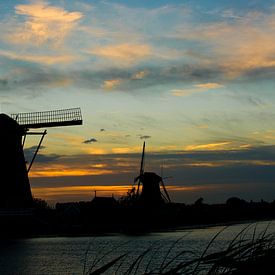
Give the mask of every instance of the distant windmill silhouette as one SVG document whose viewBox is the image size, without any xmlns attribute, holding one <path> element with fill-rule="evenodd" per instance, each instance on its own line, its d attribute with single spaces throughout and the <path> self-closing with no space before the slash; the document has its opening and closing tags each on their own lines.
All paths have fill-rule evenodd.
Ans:
<svg viewBox="0 0 275 275">
<path fill-rule="evenodd" d="M 171 202 L 169 195 L 167 191 L 162 177 L 153 172 L 144 172 L 144 168 L 145 148 L 145 141 L 143 144 L 143 149 L 142 153 L 140 171 L 139 176 L 135 178 L 135 184 L 137 181 L 137 188 L 136 195 L 138 200 L 146 204 L 152 204 L 150 205 L 166 202 Z M 141 183 L 142 185 L 142 189 L 140 194 L 139 195 Z M 162 187 L 163 192 L 161 192 L 161 188 L 159 187 Z"/>
<path fill-rule="evenodd" d="M 1 154 L 0 177 L 1 177 L 0 186 L 1 190 L 0 195 L 0 207 L 29 207 L 32 203 L 32 197 L 29 183 L 28 174 L 32 166 L 43 141 L 44 137 L 47 133 L 47 129 L 42 132 L 31 132 L 30 129 L 76 125 L 82 125 L 82 117 L 80 108 L 74 108 L 72 109 L 58 110 L 52 111 L 25 113 L 12 114 L 9 116 L 5 114 L 0 114 L 0 150 Z M 41 137 L 31 161 L 27 169 L 23 149 L 27 135 L 40 135 Z"/>
</svg>

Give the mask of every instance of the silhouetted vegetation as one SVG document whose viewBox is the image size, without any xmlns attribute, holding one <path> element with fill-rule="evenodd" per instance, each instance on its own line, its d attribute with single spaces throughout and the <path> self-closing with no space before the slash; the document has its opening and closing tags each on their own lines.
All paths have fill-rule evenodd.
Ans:
<svg viewBox="0 0 275 275">
<path fill-rule="evenodd" d="M 182 238 L 178 239 L 167 251 L 163 259 L 159 261 L 157 267 L 152 264 L 154 256 L 154 250 L 153 246 L 149 247 L 138 255 L 133 257 L 131 255 L 132 251 L 124 252 L 119 255 L 116 252 L 114 257 L 105 257 L 113 254 L 112 250 L 108 251 L 94 259 L 91 267 L 87 268 L 87 254 L 85 259 L 83 274 L 103 274 L 108 271 L 111 274 L 167 274 L 191 274 L 195 275 L 202 274 L 224 274 L 228 275 L 247 274 L 274 274 L 275 246 L 274 235 L 267 234 L 267 228 L 260 233 L 256 233 L 256 224 L 253 229 L 250 224 L 242 229 L 228 244 L 226 247 L 218 251 L 212 252 L 210 249 L 217 240 L 217 238 L 226 228 L 216 233 L 202 252 L 200 256 L 196 256 L 193 251 L 186 250 L 182 250 L 171 256 L 174 248 L 178 242 L 182 241 Z M 248 235 L 248 231 L 253 232 Z"/>
<path fill-rule="evenodd" d="M 34 209 L 39 210 L 47 210 L 51 209 L 51 208 L 47 202 L 47 201 L 44 200 L 39 198 L 34 198 L 33 201 L 33 205 Z"/>
<path fill-rule="evenodd" d="M 88 202 L 57 203 L 55 208 L 50 208 L 46 201 L 39 199 L 33 199 L 33 208 L 23 209 L 0 209 L 0 215 L 1 231 L 6 231 L 10 234 L 15 233 L 23 233 L 28 235 L 45 234 L 68 234 L 72 235 L 89 234 L 108 232 L 145 232 L 182 226 L 201 226 L 217 224 L 231 224 L 245 221 L 266 220 L 275 218 L 275 202 L 268 203 L 264 201 L 254 202 L 253 201 L 247 202 L 239 198 L 229 198 L 225 204 L 207 204 L 203 202 L 203 198 L 199 198 L 194 204 L 187 205 L 182 203 L 165 203 L 153 205 L 144 204 L 137 200 L 134 190 L 129 190 L 127 196 L 119 200 L 112 197 L 95 197 L 92 201 Z"/>
</svg>

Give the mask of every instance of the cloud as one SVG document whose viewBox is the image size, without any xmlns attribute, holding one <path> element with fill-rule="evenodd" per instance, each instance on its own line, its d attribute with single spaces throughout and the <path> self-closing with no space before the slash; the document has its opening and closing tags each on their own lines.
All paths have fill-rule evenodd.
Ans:
<svg viewBox="0 0 275 275">
<path fill-rule="evenodd" d="M 35 164 L 38 163 L 46 163 L 48 164 L 54 161 L 56 161 L 62 156 L 55 154 L 44 154 L 43 151 L 46 147 L 45 146 L 41 146 L 39 149 L 38 153 L 35 160 Z M 24 149 L 24 155 L 27 162 L 30 162 L 32 159 L 37 148 L 37 146 L 33 146 Z"/>
<path fill-rule="evenodd" d="M 105 80 L 102 86 L 103 89 L 107 90 L 111 90 L 117 88 L 122 82 L 122 80 L 120 79 L 113 79 L 109 80 Z"/>
<path fill-rule="evenodd" d="M 191 145 L 185 146 L 185 150 L 189 151 L 200 150 L 224 150 L 226 147 L 227 146 L 232 144 L 233 143 L 229 141 L 227 142 L 209 143 L 209 144 Z"/>
<path fill-rule="evenodd" d="M 26 150 L 24 151 L 29 151 L 34 152 L 36 150 L 37 146 L 32 146 L 24 149 Z M 46 147 L 42 145 L 41 147 L 40 145 L 40 150 L 47 148 Z"/>
<path fill-rule="evenodd" d="M 29 54 L 25 54 L 12 52 L 10 51 L 0 50 L 0 56 L 10 59 L 15 60 L 28 61 L 26 62 L 38 63 L 42 64 L 51 65 L 63 63 L 68 63 L 73 62 L 76 58 L 76 56 L 70 55 L 45 55 Z"/>
<path fill-rule="evenodd" d="M 39 19 L 47 21 L 50 21 L 73 22 L 80 19 L 82 17 L 81 13 L 77 12 L 69 12 L 59 7 L 49 6 L 46 2 L 40 1 L 41 2 L 27 5 L 18 5 L 15 7 L 16 11 L 17 14 L 26 15 L 30 17 L 30 18 L 34 20 Z"/>
<path fill-rule="evenodd" d="M 140 80 L 149 75 L 149 71 L 138 71 L 140 72 L 136 72 L 136 73 L 132 75 L 131 79 L 138 80 Z"/>
<path fill-rule="evenodd" d="M 209 125 L 207 124 L 200 124 L 196 126 L 197 128 L 202 129 L 208 129 L 209 127 Z"/>
<path fill-rule="evenodd" d="M 84 140 L 82 143 L 86 144 L 90 144 L 98 141 L 98 140 L 94 138 L 89 138 L 91 139 Z"/>
<path fill-rule="evenodd" d="M 32 159 L 37 148 L 37 146 L 32 146 L 24 149 L 24 154 L 26 161 L 31 161 L 31 159 Z M 49 160 L 49 161 L 53 159 L 56 159 L 48 156 L 47 157 L 47 158 L 43 160 L 47 160 L 45 161 Z M 46 148 L 45 146 L 41 146 L 39 150 L 40 150 L 40 151 Z"/>
<path fill-rule="evenodd" d="M 223 88 L 224 86 L 220 84 L 216 83 L 203 83 L 201 84 L 194 84 L 192 88 L 180 89 L 174 89 L 171 91 L 173 96 L 188 96 L 194 93 L 206 92 L 207 91 L 211 89 L 214 89 Z"/>
<path fill-rule="evenodd" d="M 157 85 L 178 85 L 181 83 L 208 83 L 209 79 L 221 77 L 223 71 L 216 68 L 203 68 L 196 65 L 192 66 L 188 65 L 172 64 L 161 65 L 153 67 L 148 65 L 148 66 L 132 67 L 123 68 L 113 67 L 103 69 L 95 68 L 86 68 L 71 66 L 67 66 L 64 70 L 64 65 L 69 64 L 78 64 L 73 62 L 82 57 L 72 54 L 67 54 L 61 53 L 59 56 L 56 52 L 48 55 L 43 55 L 32 53 L 26 54 L 13 52 L 5 50 L 0 50 L 0 55 L 10 60 L 4 61 L 13 69 L 16 65 L 16 70 L 7 71 L 5 78 L 5 85 L 0 85 L 0 89 L 5 90 L 13 89 L 14 90 L 18 89 L 22 90 L 23 87 L 34 89 L 38 89 L 42 86 L 50 85 L 50 87 L 64 84 L 87 89 L 99 89 L 114 90 L 119 88 L 120 91 L 127 91 L 140 90 Z M 25 64 L 19 64 L 19 67 L 17 61 L 33 62 L 33 66 L 25 66 Z M 195 86 L 187 89 L 203 89 Z M 150 72 L 146 75 L 138 72 Z M 55 65 L 63 65 L 62 69 Z M 138 80 L 133 78 L 137 74 Z M 39 66 L 44 64 L 49 66 Z"/>
<path fill-rule="evenodd" d="M 141 138 L 139 139 L 148 139 L 152 137 L 148 135 L 144 135 L 139 137 Z"/>
<path fill-rule="evenodd" d="M 127 44 L 120 44 L 103 46 L 91 49 L 88 51 L 90 54 L 98 56 L 111 60 L 116 63 L 122 65 L 126 65 L 126 66 L 134 64 L 139 62 L 147 58 L 151 55 L 152 51 L 151 47 L 149 45 L 145 44 L 129 44 L 125 43 Z"/>
<path fill-rule="evenodd" d="M 165 175 L 173 175 L 173 180 L 166 180 L 166 186 L 170 191 L 169 187 L 178 189 L 183 188 L 198 189 L 193 196 L 201 196 L 202 191 L 216 184 L 209 194 L 203 191 L 204 197 L 208 194 L 211 201 L 215 198 L 214 193 L 221 189 L 223 196 L 228 198 L 231 193 L 225 188 L 230 184 L 230 189 L 235 194 L 247 196 L 247 199 L 274 199 L 270 193 L 270 187 L 274 189 L 275 165 L 275 146 L 260 146 L 254 147 L 230 150 L 202 150 L 186 151 L 148 152 L 146 155 L 146 171 L 156 171 L 156 167 L 159 167 L 164 164 L 164 171 Z M 115 186 L 128 185 L 137 173 L 140 161 L 140 153 L 127 153 L 127 147 L 123 148 L 117 148 L 117 152 L 112 154 L 97 155 L 85 154 L 80 155 L 60 156 L 45 165 L 44 160 L 48 155 L 41 155 L 42 159 L 38 160 L 33 167 L 30 177 L 32 187 L 40 188 L 41 194 L 43 194 L 43 188 L 67 187 L 72 186 L 91 186 L 92 181 L 99 190 L 101 186 Z M 177 193 L 180 202 L 188 198 L 182 193 Z M 84 192 L 79 198 L 80 201 L 85 196 Z M 256 189 L 251 193 L 252 187 Z M 51 190 L 55 193 L 54 189 Z"/>
<path fill-rule="evenodd" d="M 0 86 L 6 87 L 8 83 L 8 80 L 3 78 L 0 78 Z"/>
<path fill-rule="evenodd" d="M 112 171 L 108 169 L 97 169 L 103 167 L 91 167 L 93 166 L 87 167 L 79 167 L 75 168 L 63 165 L 52 165 L 49 167 L 46 168 L 48 169 L 44 169 L 40 166 L 40 170 L 35 169 L 37 170 L 32 171 L 30 176 L 33 177 L 58 177 L 67 176 L 65 177 L 74 176 L 78 176 L 97 175 L 103 175 L 112 174 Z"/>
<path fill-rule="evenodd" d="M 199 24 L 191 24 L 179 27 L 174 37 L 195 42 L 203 43 L 209 55 L 200 56 L 201 63 L 212 65 L 223 68 L 223 70 L 229 78 L 233 78 L 244 75 L 253 70 L 257 69 L 274 68 L 275 64 L 275 50 L 273 46 L 275 42 L 275 12 L 268 13 L 260 12 L 249 12 L 236 18 L 223 17 L 222 21 Z"/>
<path fill-rule="evenodd" d="M 200 92 L 204 92 L 205 91 L 204 89 L 194 88 L 189 88 L 185 89 L 175 89 L 171 90 L 173 96 L 186 96 L 190 95 L 194 93 Z"/>
<path fill-rule="evenodd" d="M 131 185 L 124 185 L 106 186 L 94 185 L 90 186 L 84 185 L 85 186 L 77 185 L 76 186 L 58 187 L 46 187 L 42 188 L 40 187 L 36 187 L 32 188 L 35 197 L 43 198 L 50 201 L 54 200 L 55 202 L 72 201 L 86 200 L 90 201 L 93 195 L 92 195 L 94 191 L 97 191 L 100 196 L 109 196 L 114 194 L 120 197 L 126 194 L 129 189 L 131 189 Z"/>
<path fill-rule="evenodd" d="M 16 14 L 21 15 L 25 17 L 25 20 L 23 26 L 19 26 L 23 24 L 20 22 L 14 32 L 8 35 L 8 40 L 12 43 L 19 44 L 23 44 L 25 43 L 39 46 L 48 43 L 57 45 L 61 44 L 68 35 L 72 30 L 77 22 L 83 17 L 82 13 L 78 12 L 70 12 L 60 7 L 51 6 L 46 2 L 40 1 L 36 3 L 32 3 L 24 5 L 16 5 L 15 10 Z"/>
<path fill-rule="evenodd" d="M 186 96 L 207 91 L 207 89 L 220 89 L 220 85 L 241 74 L 251 80 L 267 78 L 272 80 L 275 70 L 275 65 L 266 67 L 250 65 L 241 70 L 236 67 L 244 65 L 243 58 L 251 61 L 257 56 L 264 56 L 268 62 L 273 60 L 273 33 L 272 20 L 275 16 L 270 13 L 263 19 L 263 14 L 254 16 L 257 23 L 253 23 L 248 14 L 239 19 L 230 20 L 223 17 L 219 23 L 213 22 L 201 24 L 189 16 L 185 24 L 177 20 L 172 25 L 161 31 L 153 28 L 157 32 L 150 36 L 147 32 L 139 32 L 138 39 L 128 40 L 124 29 L 115 29 L 109 24 L 112 20 L 120 26 L 121 22 L 117 18 L 117 13 L 108 19 L 108 24 L 101 21 L 101 15 L 95 15 L 96 21 L 83 21 L 80 27 L 78 24 L 85 13 L 76 13 L 46 2 L 41 2 L 37 4 L 19 5 L 17 17 L 10 23 L 11 27 L 5 31 L 3 20 L 2 25 L 3 33 L 16 34 L 18 30 L 25 29 L 26 21 L 39 20 L 46 21 L 46 12 L 55 16 L 59 22 L 64 22 L 72 27 L 66 35 L 73 34 L 73 40 L 66 40 L 67 50 L 50 52 L 52 49 L 50 44 L 57 40 L 60 45 L 64 39 L 55 39 L 50 37 L 42 41 L 40 47 L 33 51 L 25 45 L 18 50 L 12 45 L 9 50 L 1 50 L 1 56 L 10 60 L 6 67 L 15 67 L 22 61 L 45 65 L 51 65 L 51 68 L 45 68 L 41 66 L 43 75 L 37 75 L 38 67 L 29 68 L 27 74 L 23 73 L 14 81 L 13 75 L 5 74 L 5 81 L 0 86 L 0 90 L 21 89 L 25 86 L 37 89 L 48 84 L 50 88 L 58 85 L 79 87 L 87 89 L 99 89 L 127 91 L 141 90 L 153 86 L 170 85 L 169 90 L 176 96 Z M 83 32 L 72 32 L 76 27 L 102 29 L 103 33 L 101 37 L 92 34 L 83 36 Z M 158 53 L 164 52 L 171 53 L 175 51 L 181 52 L 177 58 L 164 60 Z M 176 12 L 177 6 L 169 7 L 169 14 Z M 161 17 L 166 15 L 166 8 L 162 6 Z M 24 26 L 18 26 L 20 19 L 24 19 Z M 36 45 L 40 38 L 34 42 L 30 42 L 28 46 Z M 239 53 L 240 49 L 248 49 L 248 53 Z M 125 5 L 120 12 L 129 12 Z M 31 37 L 25 40 L 36 40 L 34 33 Z M 50 27 L 56 33 L 60 33 L 55 27 Z M 84 47 L 75 48 L 76 42 Z M 149 11 L 145 9 L 144 12 L 154 13 L 154 9 Z M 140 16 L 140 11 L 135 10 L 136 16 Z M 111 12 L 112 4 L 103 4 L 109 7 Z M 63 65 L 62 69 L 53 65 Z M 156 12 L 154 20 L 159 18 Z M 253 39 L 253 30 L 257 39 Z M 66 64 L 72 65 L 63 69 Z M 163 43 L 159 43 L 159 39 L 163 39 Z M 51 15 L 47 20 L 53 20 Z M 158 26 L 162 22 L 156 21 Z M 195 83 L 199 83 L 192 86 L 187 86 Z M 177 33 L 171 34 L 176 29 Z M 34 5 L 34 9 L 28 8 Z M 259 33 L 263 27 L 263 33 Z M 263 41 L 260 35 L 264 35 Z M 120 19 L 123 14 L 119 13 Z M 110 38 L 110 33 L 114 35 Z M 16 26 L 14 30 L 14 21 Z"/>
<path fill-rule="evenodd" d="M 193 85 L 196 87 L 207 90 L 212 89 L 223 88 L 224 86 L 220 84 L 216 83 L 201 83 L 203 84 L 199 84 Z"/>
</svg>

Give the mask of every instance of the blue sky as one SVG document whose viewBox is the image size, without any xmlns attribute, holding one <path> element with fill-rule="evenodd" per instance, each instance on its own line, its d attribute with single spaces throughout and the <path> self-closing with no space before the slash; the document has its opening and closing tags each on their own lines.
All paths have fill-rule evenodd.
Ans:
<svg viewBox="0 0 275 275">
<path fill-rule="evenodd" d="M 275 1 L 270 1 L 10 1 L 0 2 L 0 65 L 0 112 L 10 113 L 40 111 L 81 106 L 85 125 L 76 127 L 50 129 L 40 156 L 31 173 L 31 182 L 34 194 L 52 200 L 87 199 L 93 190 L 105 186 L 110 186 L 107 191 L 119 195 L 118 186 L 130 185 L 138 170 L 139 156 L 143 140 L 147 141 L 148 153 L 148 169 L 159 171 L 160 164 L 164 165 L 166 173 L 174 177 L 168 183 L 175 199 L 179 201 L 190 201 L 204 194 L 209 201 L 218 201 L 233 195 L 243 196 L 247 199 L 274 199 L 270 193 L 275 179 L 272 171 L 275 160 L 269 152 L 274 152 L 275 137 L 274 112 L 275 32 Z M 29 138 L 25 153 L 31 152 L 31 148 L 37 141 Z M 251 177 L 254 171 L 263 177 Z M 196 155 L 195 160 L 185 155 Z M 209 173 L 216 176 L 206 178 Z M 172 153 L 174 164 L 170 163 Z M 222 190 L 223 198 L 218 194 Z M 237 158 L 231 159 L 232 153 Z M 223 156 L 216 160 L 217 155 Z"/>
</svg>

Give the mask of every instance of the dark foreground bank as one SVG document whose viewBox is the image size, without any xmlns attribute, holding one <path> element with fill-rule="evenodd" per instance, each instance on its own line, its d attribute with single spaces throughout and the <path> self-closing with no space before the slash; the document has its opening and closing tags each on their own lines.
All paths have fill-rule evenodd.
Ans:
<svg viewBox="0 0 275 275">
<path fill-rule="evenodd" d="M 194 204 L 189 205 L 173 203 L 158 205 L 157 207 L 144 205 L 119 203 L 115 201 L 101 202 L 96 203 L 90 202 L 81 202 L 57 204 L 55 209 L 49 207 L 42 200 L 37 200 L 33 208 L 23 209 L 0 209 L 0 230 L 3 236 L 32 236 L 55 235 L 69 235 L 73 236 L 97 234 L 115 232 L 135 234 L 160 230 L 166 230 L 170 228 L 202 226 L 213 224 L 229 224 L 247 221 L 267 220 L 275 219 L 275 203 L 261 202 L 248 202 L 235 198 L 231 198 L 224 204 L 208 205 L 199 200 Z"/>
</svg>

